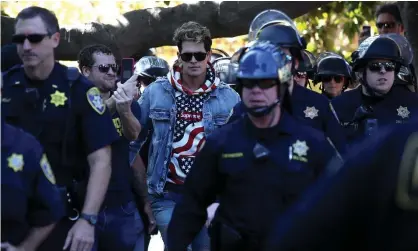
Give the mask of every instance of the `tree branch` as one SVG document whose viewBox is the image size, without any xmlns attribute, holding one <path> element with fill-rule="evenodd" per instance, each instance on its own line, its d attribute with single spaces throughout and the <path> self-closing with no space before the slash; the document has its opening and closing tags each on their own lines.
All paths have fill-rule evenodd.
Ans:
<svg viewBox="0 0 418 251">
<path fill-rule="evenodd" d="M 212 38 L 230 37 L 247 34 L 251 20 L 260 12 L 266 9 L 280 9 L 292 18 L 300 16 L 329 2 L 308 1 L 304 2 L 292 2 L 272 1 L 262 2 L 255 1 L 251 2 L 225 1 L 219 4 L 211 1 L 206 1 L 193 4 L 183 4 L 170 8 L 157 8 L 137 10 L 125 13 L 117 26 L 97 23 L 90 23 L 80 27 L 69 29 L 61 29 L 61 42 L 55 53 L 58 60 L 76 60 L 78 52 L 85 46 L 96 43 L 106 44 L 113 50 L 117 58 L 129 57 L 136 53 L 146 52 L 149 48 L 167 45 L 173 45 L 172 38 L 175 29 L 185 22 L 190 21 L 196 21 L 210 29 Z M 10 43 L 14 27 L 14 18 L 1 16 L 1 29 L 2 45 Z"/>
</svg>

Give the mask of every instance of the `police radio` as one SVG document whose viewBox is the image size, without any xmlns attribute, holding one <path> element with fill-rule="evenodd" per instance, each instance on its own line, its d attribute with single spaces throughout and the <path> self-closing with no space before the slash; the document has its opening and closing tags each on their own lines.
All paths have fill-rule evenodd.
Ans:
<svg viewBox="0 0 418 251">
<path fill-rule="evenodd" d="M 121 82 L 122 84 L 126 82 L 133 74 L 134 70 L 134 59 L 132 58 L 123 58 L 121 61 L 121 77 L 120 75 Z"/>
</svg>

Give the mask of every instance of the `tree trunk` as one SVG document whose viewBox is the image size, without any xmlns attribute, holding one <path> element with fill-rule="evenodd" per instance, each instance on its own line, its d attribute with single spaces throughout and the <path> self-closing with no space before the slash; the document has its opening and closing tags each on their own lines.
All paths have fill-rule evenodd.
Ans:
<svg viewBox="0 0 418 251">
<path fill-rule="evenodd" d="M 417 30 L 418 24 L 418 2 L 412 1 L 407 1 L 403 2 L 398 2 L 398 4 L 401 14 L 403 23 L 405 27 L 406 35 L 406 36 L 410 43 L 413 49 L 414 55 L 414 62 L 413 62 L 417 76 L 418 76 L 418 34 Z"/>
<path fill-rule="evenodd" d="M 185 22 L 190 21 L 196 21 L 210 29 L 212 38 L 230 37 L 247 34 L 251 20 L 260 12 L 267 9 L 279 9 L 286 13 L 292 18 L 300 16 L 329 2 L 308 1 L 304 2 L 285 2 L 279 1 L 255 2 L 224 1 L 219 4 L 211 1 L 194 4 L 183 4 L 170 8 L 158 8 L 137 10 L 128 12 L 123 15 L 126 20 L 119 22 L 119 26 L 107 25 L 96 23 L 90 23 L 76 29 L 61 29 L 61 42 L 55 53 L 57 60 L 76 60 L 80 50 L 87 45 L 98 43 L 104 44 L 111 48 L 118 59 L 131 56 L 136 53 L 145 53 L 149 48 L 167 45 L 173 45 L 172 38 L 175 29 Z M 14 18 L 1 16 L 1 41 L 3 45 L 11 42 L 11 37 L 14 32 Z"/>
</svg>

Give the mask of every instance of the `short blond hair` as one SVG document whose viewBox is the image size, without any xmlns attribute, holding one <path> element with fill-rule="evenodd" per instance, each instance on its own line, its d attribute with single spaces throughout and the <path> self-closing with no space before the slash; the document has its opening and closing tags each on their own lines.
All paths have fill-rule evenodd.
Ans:
<svg viewBox="0 0 418 251">
<path fill-rule="evenodd" d="M 198 43 L 204 42 L 204 47 L 206 51 L 207 52 L 211 50 L 212 41 L 211 36 L 209 29 L 196 22 L 192 21 L 190 21 L 185 23 L 181 26 L 175 30 L 173 40 L 177 46 L 180 52 L 182 51 L 182 43 L 185 41 L 190 41 Z"/>
</svg>

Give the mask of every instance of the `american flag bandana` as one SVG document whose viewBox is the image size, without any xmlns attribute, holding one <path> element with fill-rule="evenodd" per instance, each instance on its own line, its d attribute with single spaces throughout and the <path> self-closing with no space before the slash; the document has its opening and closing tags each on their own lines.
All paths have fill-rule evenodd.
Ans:
<svg viewBox="0 0 418 251">
<path fill-rule="evenodd" d="M 178 64 L 174 64 L 173 68 L 172 69 L 168 74 L 167 76 L 174 88 L 188 95 L 200 95 L 204 93 L 208 93 L 216 89 L 220 82 L 220 79 L 215 75 L 215 71 L 211 63 L 209 62 L 208 62 L 206 74 L 206 80 L 204 84 L 202 84 L 200 88 L 194 91 L 192 91 L 183 86 L 182 83 L 181 75 L 182 69 Z"/>
</svg>

